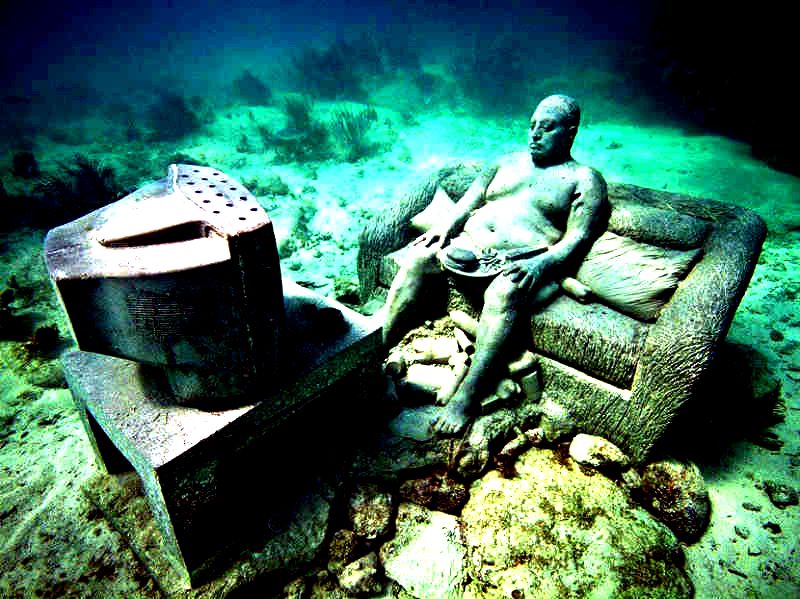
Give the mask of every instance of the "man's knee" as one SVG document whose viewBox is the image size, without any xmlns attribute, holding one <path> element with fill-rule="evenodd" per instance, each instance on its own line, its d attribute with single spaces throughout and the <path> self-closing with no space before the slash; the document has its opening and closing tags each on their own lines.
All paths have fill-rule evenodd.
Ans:
<svg viewBox="0 0 800 599">
<path fill-rule="evenodd" d="M 435 251 L 430 248 L 417 246 L 411 246 L 402 259 L 400 267 L 412 276 L 420 276 L 440 272 L 441 270 L 438 265 L 436 258 Z"/>
<path fill-rule="evenodd" d="M 524 293 L 509 277 L 502 275 L 495 277 L 484 293 L 484 307 L 491 310 L 496 311 L 503 312 L 515 307 L 524 299 Z"/>
</svg>

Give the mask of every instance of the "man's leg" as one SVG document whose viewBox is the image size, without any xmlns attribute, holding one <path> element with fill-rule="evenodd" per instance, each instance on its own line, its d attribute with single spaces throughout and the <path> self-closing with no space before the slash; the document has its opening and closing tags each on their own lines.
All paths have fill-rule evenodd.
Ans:
<svg viewBox="0 0 800 599">
<path fill-rule="evenodd" d="M 435 250 L 424 246 L 412 246 L 409 250 L 406 260 L 395 277 L 389 290 L 386 302 L 380 313 L 383 323 L 383 341 L 385 347 L 390 347 L 398 343 L 405 331 L 401 329 L 408 321 L 413 310 L 417 305 L 421 292 L 426 283 L 437 274 L 441 274 L 441 270 L 436 262 Z"/>
<path fill-rule="evenodd" d="M 477 400 L 489 394 L 492 383 L 496 382 L 496 370 L 501 362 L 500 358 L 511 335 L 519 316 L 521 306 L 524 306 L 522 294 L 510 278 L 504 275 L 499 275 L 491 282 L 484 295 L 484 305 L 479 321 L 472 363 L 464 379 L 433 425 L 435 431 L 444 434 L 456 434 L 464 427 L 469 418 L 469 411 Z"/>
</svg>

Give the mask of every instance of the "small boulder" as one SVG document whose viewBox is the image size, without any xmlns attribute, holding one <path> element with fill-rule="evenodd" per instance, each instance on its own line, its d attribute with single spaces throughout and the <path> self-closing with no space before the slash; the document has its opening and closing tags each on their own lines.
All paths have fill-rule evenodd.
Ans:
<svg viewBox="0 0 800 599">
<path fill-rule="evenodd" d="M 346 529 L 340 529 L 333 534 L 328 549 L 329 557 L 328 570 L 335 574 L 339 574 L 346 565 L 354 560 L 359 548 L 359 539 L 353 531 Z"/>
<path fill-rule="evenodd" d="M 468 493 L 465 485 L 446 474 L 433 474 L 423 478 L 405 481 L 400 487 L 399 492 L 400 498 L 404 501 L 411 502 L 429 509 L 449 513 L 458 513 L 468 498 Z"/>
<path fill-rule="evenodd" d="M 378 556 L 373 552 L 347 565 L 338 576 L 339 585 L 347 592 L 356 595 L 373 595 L 379 592 L 383 585 L 383 581 L 380 571 Z"/>
<path fill-rule="evenodd" d="M 628 494 L 609 478 L 587 474 L 571 459 L 564 464 L 551 451 L 533 448 L 520 455 L 516 464 L 518 476 L 504 479 L 497 471 L 490 471 L 470 486 L 470 498 L 462 511 L 461 528 L 466 548 L 467 589 L 463 596 L 489 599 L 515 597 L 693 597 L 692 585 L 682 566 L 684 555 L 673 533 L 641 508 L 631 505 Z"/>
<path fill-rule="evenodd" d="M 541 405 L 542 415 L 540 424 L 545 442 L 553 443 L 561 439 L 570 435 L 575 429 L 575 423 L 565 408 L 549 399 L 546 399 Z"/>
<path fill-rule="evenodd" d="M 764 481 L 764 489 L 773 505 L 781 509 L 785 508 L 792 505 L 798 505 L 799 500 L 797 491 L 791 487 L 785 484 L 773 481 Z"/>
<path fill-rule="evenodd" d="M 646 466 L 642 474 L 642 498 L 644 504 L 650 512 L 671 529 L 680 540 L 689 543 L 697 541 L 706 529 L 710 520 L 711 505 L 707 489 L 701 473 L 696 465 L 670 459 L 653 463 Z"/>
<path fill-rule="evenodd" d="M 396 536 L 380 548 L 380 558 L 387 576 L 398 583 L 405 591 L 418 598 L 433 599 L 446 599 L 462 596 L 465 583 L 465 552 L 458 518 L 452 515 L 429 510 L 411 503 L 401 503 L 398 509 Z"/>
<path fill-rule="evenodd" d="M 373 484 L 360 484 L 349 499 L 348 514 L 355 534 L 368 540 L 372 540 L 385 535 L 389 530 L 392 523 L 393 507 L 393 499 L 391 494 L 380 490 L 378 486 Z"/>
<path fill-rule="evenodd" d="M 629 465 L 629 459 L 616 445 L 601 437 L 582 433 L 575 436 L 569 446 L 569 455 L 579 464 L 607 472 L 619 472 Z"/>
</svg>

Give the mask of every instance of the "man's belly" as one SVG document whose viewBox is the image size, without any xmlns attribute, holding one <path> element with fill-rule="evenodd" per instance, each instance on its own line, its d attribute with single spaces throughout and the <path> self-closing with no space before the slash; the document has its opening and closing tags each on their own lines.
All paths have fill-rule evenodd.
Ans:
<svg viewBox="0 0 800 599">
<path fill-rule="evenodd" d="M 467 220 L 463 231 L 475 245 L 481 248 L 492 248 L 502 250 L 545 245 L 552 245 L 560 239 L 563 233 L 557 230 L 538 210 L 530 208 L 530 200 L 519 198 L 506 198 L 493 201 L 476 210 Z"/>
</svg>

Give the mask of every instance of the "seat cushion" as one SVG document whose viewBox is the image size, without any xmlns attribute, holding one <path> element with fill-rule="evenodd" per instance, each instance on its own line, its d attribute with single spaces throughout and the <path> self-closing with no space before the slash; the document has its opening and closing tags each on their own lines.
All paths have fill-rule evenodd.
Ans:
<svg viewBox="0 0 800 599">
<path fill-rule="evenodd" d="M 560 296 L 543 309 L 534 313 L 531 319 L 532 346 L 540 353 L 623 389 L 630 389 L 643 345 L 650 325 L 644 323 L 598 303 L 582 304 L 566 296 Z"/>
</svg>

